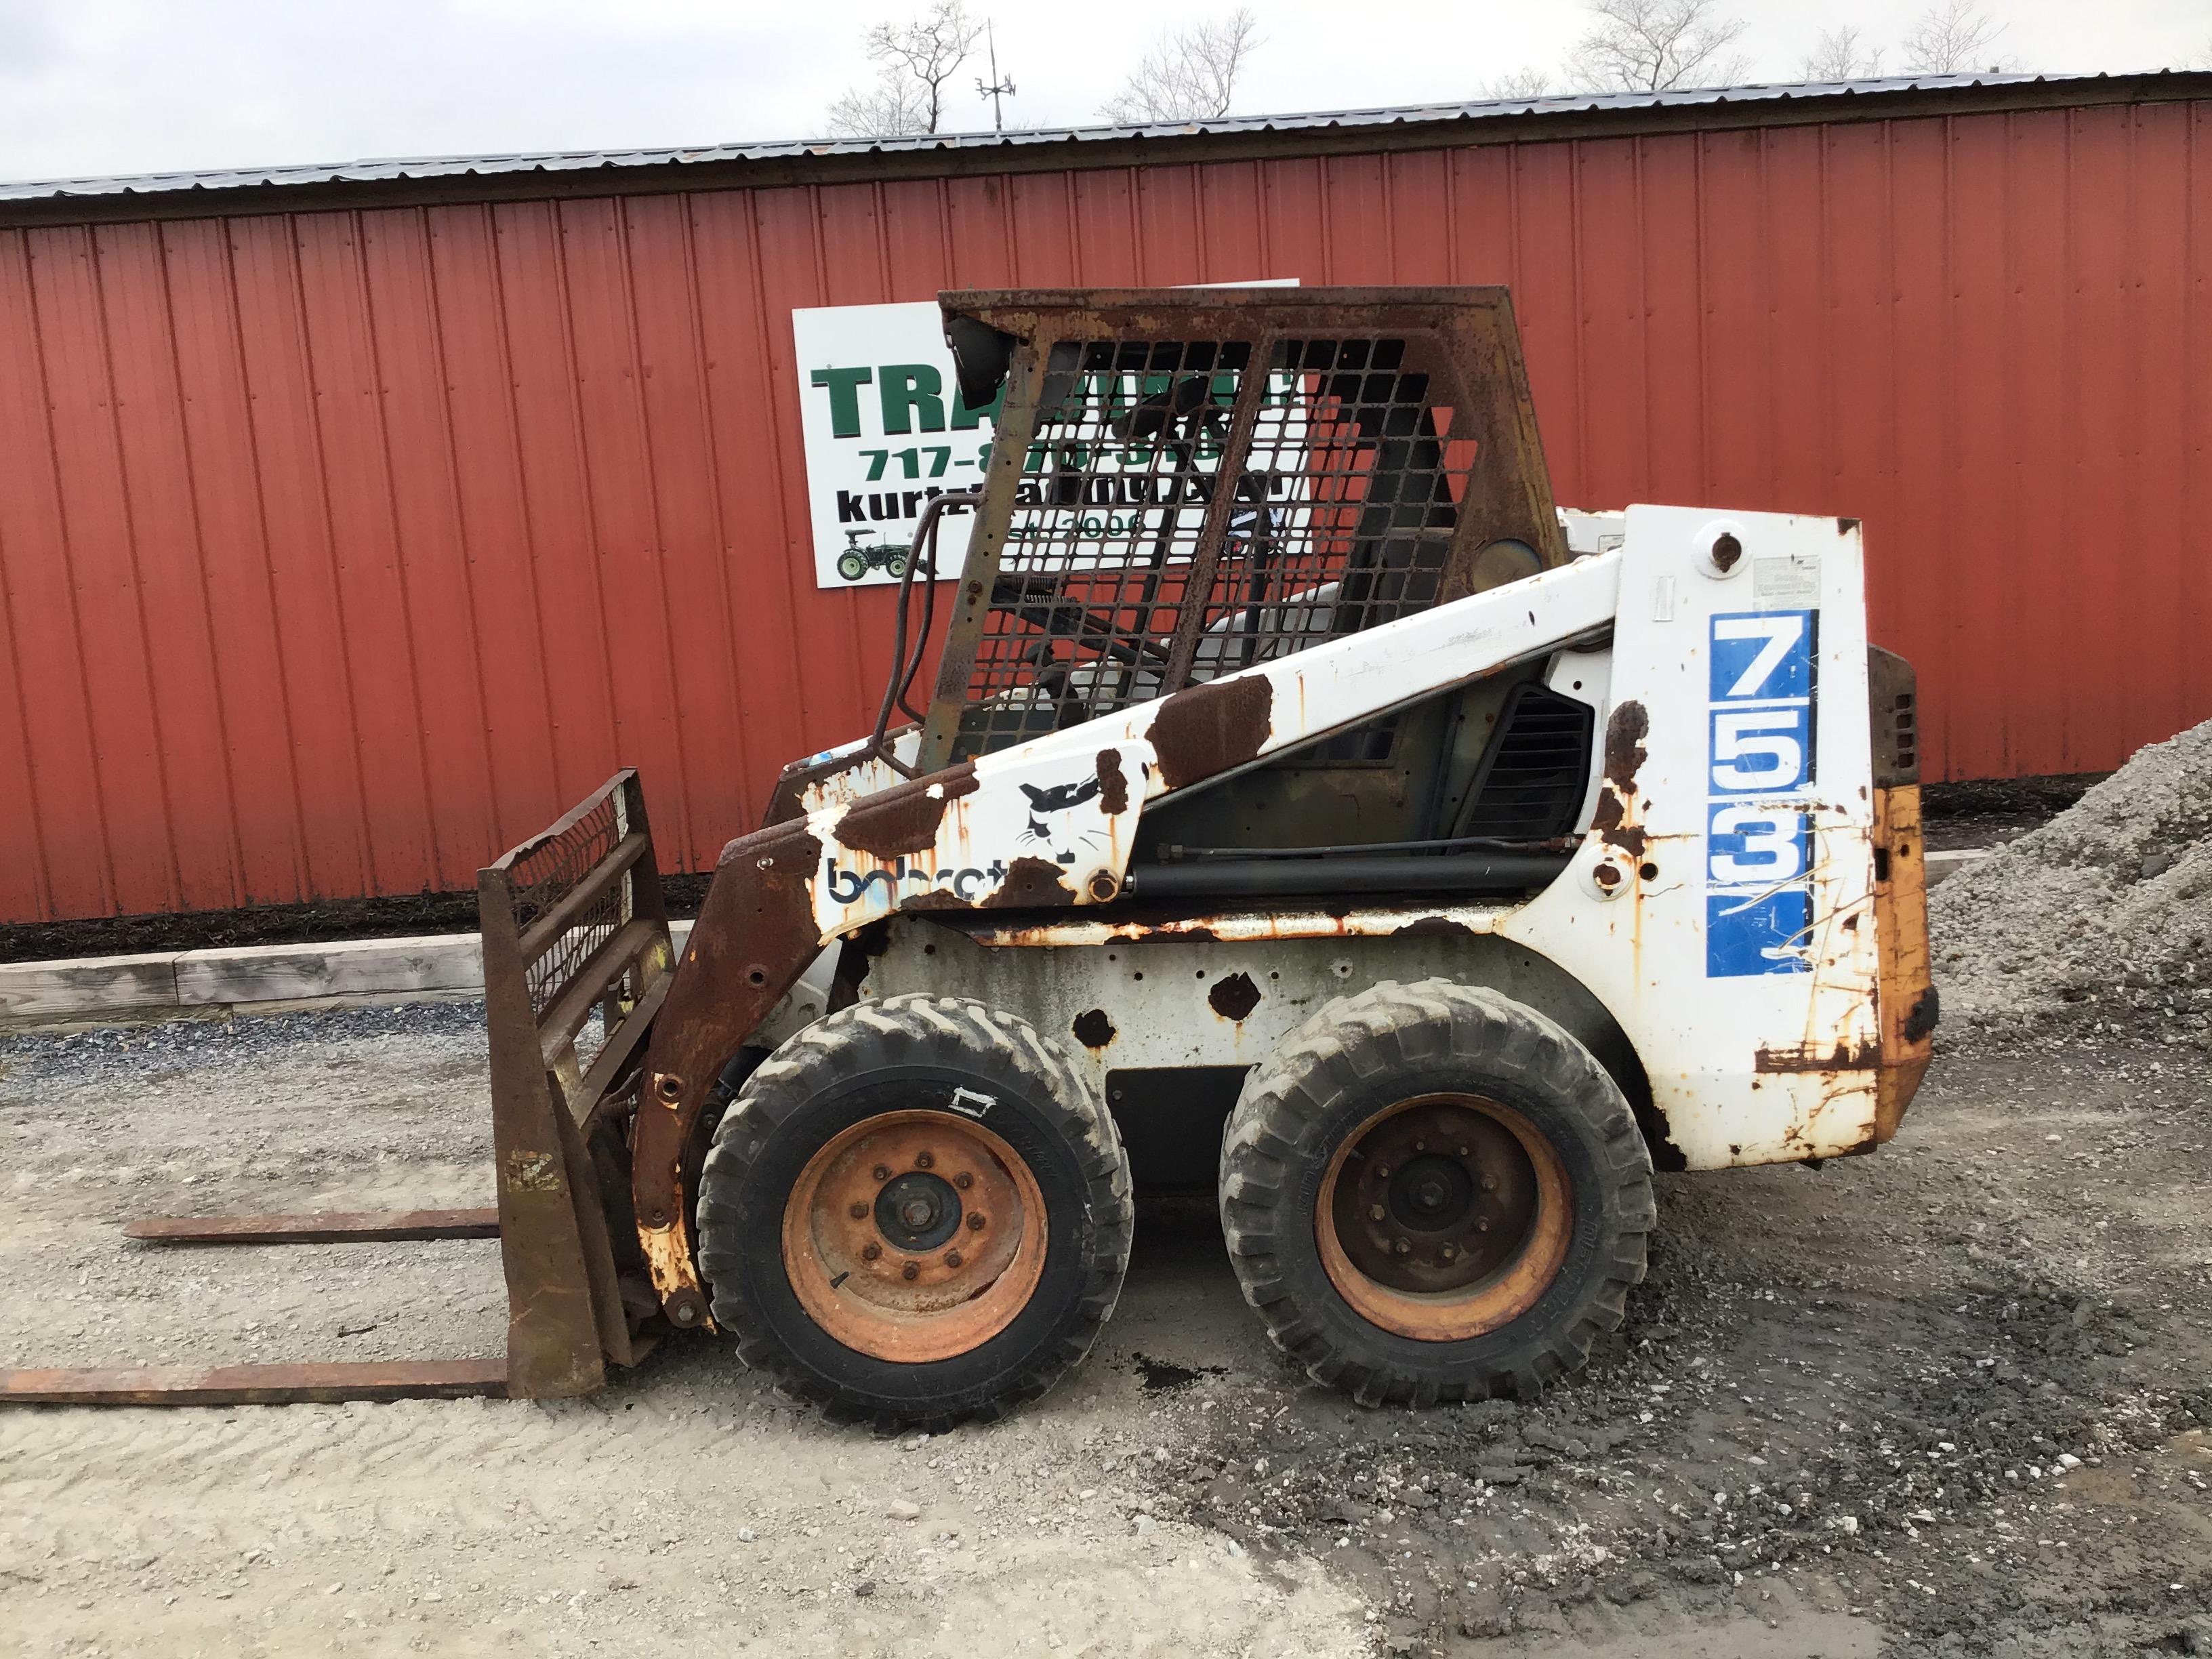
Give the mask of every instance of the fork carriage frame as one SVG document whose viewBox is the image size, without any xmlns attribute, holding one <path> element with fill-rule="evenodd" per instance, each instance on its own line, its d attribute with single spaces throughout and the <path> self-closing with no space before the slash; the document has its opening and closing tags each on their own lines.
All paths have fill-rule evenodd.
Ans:
<svg viewBox="0 0 2212 1659">
<path fill-rule="evenodd" d="M 504 1354 L 459 1360 L 68 1370 L 0 1370 L 0 1402 L 134 1405 L 223 1405 L 471 1395 L 542 1398 L 585 1395 L 603 1386 L 608 1364 L 635 1364 L 653 1345 L 649 1298 L 635 1290 L 625 1303 L 621 1279 L 636 1249 L 627 1232 L 623 1138 L 646 1041 L 670 986 L 675 960 L 639 775 L 626 769 L 550 828 L 479 872 L 478 893 L 490 1051 L 495 1207 L 459 1210 L 146 1218 L 128 1224 L 126 1237 L 163 1247 L 343 1243 L 498 1237 L 510 1308 Z M 596 1013 L 605 1038 L 587 1059 L 579 1042 Z"/>
</svg>

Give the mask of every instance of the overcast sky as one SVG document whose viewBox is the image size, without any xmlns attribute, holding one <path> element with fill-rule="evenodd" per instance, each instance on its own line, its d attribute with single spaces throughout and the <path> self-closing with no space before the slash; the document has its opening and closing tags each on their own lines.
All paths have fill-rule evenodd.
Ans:
<svg viewBox="0 0 2212 1659">
<path fill-rule="evenodd" d="M 0 0 L 0 178 L 22 179 L 411 155 L 659 146 L 818 135 L 830 100 L 868 74 L 859 47 L 868 24 L 919 7 L 843 0 Z M 1265 38 L 1236 112 L 1259 113 L 1462 100 L 1496 74 L 1559 61 L 1587 24 L 1578 0 L 1253 0 Z M 1088 123 L 1160 22 L 1225 13 L 1234 0 L 1153 7 L 969 2 L 995 17 L 1001 70 L 1018 84 L 1009 126 Z M 1996 49 L 2028 70 L 2095 72 L 2191 65 L 2212 56 L 2212 0 L 1987 0 L 2004 29 Z M 1742 42 L 1757 80 L 1797 79 L 1799 59 L 1844 8 L 1820 0 L 1717 0 L 1751 25 Z M 1849 11 L 1875 41 L 1900 38 L 1926 0 L 1867 0 Z M 988 110 L 963 76 L 952 127 L 988 128 Z"/>
</svg>

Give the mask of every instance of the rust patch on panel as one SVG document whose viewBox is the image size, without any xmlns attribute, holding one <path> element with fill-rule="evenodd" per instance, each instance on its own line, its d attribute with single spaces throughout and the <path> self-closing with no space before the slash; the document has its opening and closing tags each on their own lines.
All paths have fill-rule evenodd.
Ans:
<svg viewBox="0 0 2212 1659">
<path fill-rule="evenodd" d="M 1648 712 L 1640 702 L 1631 700 L 1615 708 L 1608 720 L 1604 754 L 1606 778 L 1626 793 L 1634 793 L 1635 780 L 1648 754 L 1644 740 L 1650 732 Z"/>
<path fill-rule="evenodd" d="M 1631 700 L 1616 708 L 1608 720 L 1605 740 L 1603 782 L 1593 812 L 1592 827 L 1606 843 L 1639 860 L 1648 846 L 1648 836 L 1640 822 L 1644 809 L 1638 799 L 1638 775 L 1649 753 L 1644 741 L 1650 731 L 1649 713 L 1641 702 Z"/>
<path fill-rule="evenodd" d="M 1808 1073 L 1863 1070 L 1875 1067 L 1881 1060 L 1880 1045 L 1876 1041 L 1855 1044 L 1840 1040 L 1830 1048 L 1810 1043 L 1785 1048 L 1760 1048 L 1754 1054 L 1754 1071 L 1765 1073 Z"/>
<path fill-rule="evenodd" d="M 1240 1022 L 1251 1013 L 1261 1000 L 1261 993 L 1248 974 L 1238 972 L 1221 978 L 1214 983 L 1208 994 L 1209 1006 L 1221 1017 L 1233 1022 Z"/>
<path fill-rule="evenodd" d="M 1128 790 L 1127 779 L 1121 766 L 1120 751 L 1113 747 L 1100 750 L 1097 759 L 1097 775 L 1100 787 L 1099 798 L 1101 811 L 1110 816 L 1120 816 L 1127 811 L 1128 805 Z"/>
<path fill-rule="evenodd" d="M 1013 860 L 999 890 L 981 900 L 979 908 L 1014 908 L 1071 906 L 1076 902 L 1077 895 L 1066 883 L 1061 867 L 1053 862 L 1033 856 Z"/>
<path fill-rule="evenodd" d="M 964 762 L 941 773 L 896 786 L 861 799 L 848 808 L 836 827 L 836 839 L 846 847 L 884 860 L 921 852 L 934 846 L 945 813 L 953 800 L 973 793 L 977 787 L 972 763 Z"/>
<path fill-rule="evenodd" d="M 958 898 L 951 891 L 940 888 L 933 888 L 925 891 L 918 891 L 900 899 L 898 908 L 903 911 L 942 911 L 950 910 L 966 911 L 973 908 L 969 903 Z"/>
<path fill-rule="evenodd" d="M 1462 921 L 1441 915 L 1431 915 L 1414 919 L 1395 928 L 1392 936 L 1401 938 L 1441 938 L 1462 939 L 1474 937 L 1474 931 Z"/>
<path fill-rule="evenodd" d="M 1936 988 L 1930 983 L 1923 989 L 1910 1006 L 1902 1024 L 1900 1035 L 1906 1044 L 1917 1043 L 1931 1036 L 1938 1024 L 1939 999 Z"/>
<path fill-rule="evenodd" d="M 1078 1016 L 1072 1024 L 1072 1034 L 1088 1048 L 1101 1049 L 1110 1044 L 1117 1035 L 1117 1030 L 1110 1018 L 1103 1008 L 1093 1008 Z"/>
<path fill-rule="evenodd" d="M 1164 783 L 1170 790 L 1228 771 L 1256 757 L 1270 734 L 1273 689 L 1266 677 L 1255 674 L 1197 684 L 1174 694 L 1162 702 L 1148 732 L 1158 754 Z"/>
</svg>

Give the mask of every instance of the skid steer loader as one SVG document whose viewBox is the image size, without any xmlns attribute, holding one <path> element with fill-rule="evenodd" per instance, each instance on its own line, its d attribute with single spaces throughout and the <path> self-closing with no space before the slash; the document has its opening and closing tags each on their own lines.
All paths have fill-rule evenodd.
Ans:
<svg viewBox="0 0 2212 1659">
<path fill-rule="evenodd" d="M 1014 291 L 945 296 L 945 331 L 969 407 L 1004 400 L 982 485 L 924 507 L 900 589 L 891 674 L 871 733 L 785 769 L 763 826 L 729 842 L 679 961 L 672 955 L 639 782 L 628 773 L 482 878 L 499 1206 L 468 1215 L 142 1223 L 151 1237 L 230 1241 L 496 1231 L 511 1290 L 507 1354 L 470 1365 L 9 1375 L 14 1399 L 276 1399 L 412 1392 L 582 1393 L 672 1333 L 726 1332 L 745 1358 L 836 1416 L 892 1426 L 991 1416 L 1040 1395 L 1085 1355 L 1115 1304 L 1130 1248 L 1133 1188 L 1211 1188 L 1244 1296 L 1296 1364 L 1368 1402 L 1451 1401 L 1537 1389 L 1580 1364 L 1644 1272 L 1654 1171 L 1819 1158 L 1871 1149 L 1893 1134 L 1929 1059 L 1936 1000 L 1928 977 L 1911 668 L 1867 641 L 1860 532 L 1854 521 L 1669 506 L 1565 514 L 1553 505 L 1507 295 L 1463 289 Z M 964 566 L 940 595 L 935 550 L 949 514 L 971 520 Z"/>
</svg>

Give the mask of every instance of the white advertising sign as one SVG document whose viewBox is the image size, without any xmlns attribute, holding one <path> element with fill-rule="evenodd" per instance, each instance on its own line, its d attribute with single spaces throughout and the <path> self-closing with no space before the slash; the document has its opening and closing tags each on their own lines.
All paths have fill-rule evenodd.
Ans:
<svg viewBox="0 0 2212 1659">
<path fill-rule="evenodd" d="M 898 581 L 921 505 L 932 495 L 981 483 L 996 410 L 971 410 L 960 404 L 951 355 L 943 340 L 940 311 L 933 301 L 794 310 L 793 318 L 805 457 L 817 585 L 832 588 Z M 972 516 L 950 515 L 939 526 L 939 574 L 957 575 Z"/>
<path fill-rule="evenodd" d="M 970 410 L 960 401 L 952 356 L 943 338 L 941 313 L 933 301 L 795 309 L 793 319 L 816 578 L 823 589 L 898 582 L 922 507 L 933 495 L 980 485 L 995 428 L 996 405 Z M 1109 538 L 1128 533 L 1114 505 L 1152 498 L 1115 479 L 1157 471 L 1151 447 L 1133 447 L 1126 453 L 1101 453 L 1086 458 L 1100 522 L 1079 527 Z M 937 569 L 942 580 L 957 576 L 964 557 L 973 514 L 957 512 L 940 521 Z M 1290 286 L 1272 283 L 1223 286 Z"/>
</svg>

